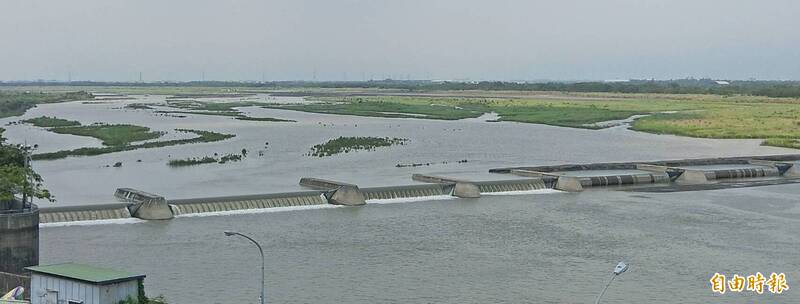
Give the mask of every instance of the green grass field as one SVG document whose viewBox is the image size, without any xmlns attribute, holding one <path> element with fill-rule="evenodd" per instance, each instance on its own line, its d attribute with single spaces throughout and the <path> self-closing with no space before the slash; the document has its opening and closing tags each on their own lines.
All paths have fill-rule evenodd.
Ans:
<svg viewBox="0 0 800 304">
<path fill-rule="evenodd" d="M 429 100 L 416 98 L 390 97 L 353 97 L 355 98 L 327 99 L 327 103 L 293 105 L 267 105 L 266 108 L 285 109 L 316 113 L 395 118 L 418 118 L 448 120 L 453 120 L 478 117 L 488 109 L 480 104 L 461 103 L 448 99 L 446 103 L 439 99 L 433 99 Z"/>
</svg>

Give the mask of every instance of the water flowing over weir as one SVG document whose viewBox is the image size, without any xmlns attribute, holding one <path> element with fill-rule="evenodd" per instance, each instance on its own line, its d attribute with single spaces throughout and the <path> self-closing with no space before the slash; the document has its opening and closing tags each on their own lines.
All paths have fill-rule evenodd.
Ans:
<svg viewBox="0 0 800 304">
<path fill-rule="evenodd" d="M 309 191 L 305 192 L 281 193 L 273 194 L 234 196 L 205 198 L 170 200 L 170 206 L 175 216 L 190 214 L 229 211 L 252 209 L 260 209 L 282 207 L 307 206 L 316 205 L 324 205 L 328 203 L 323 197 L 321 191 Z"/>
<path fill-rule="evenodd" d="M 40 223 L 72 222 L 83 221 L 122 219 L 131 218 L 131 214 L 126 204 L 110 204 L 106 205 L 82 206 L 40 208 Z"/>
<path fill-rule="evenodd" d="M 452 186 L 441 184 L 430 184 L 428 185 L 415 185 L 395 187 L 377 187 L 360 189 L 364 194 L 366 200 L 377 200 L 394 199 L 423 197 L 447 195 L 450 195 L 452 191 Z"/>
<path fill-rule="evenodd" d="M 517 192 L 550 189 L 554 187 L 554 179 L 546 178 L 537 178 L 533 179 L 512 180 L 498 181 L 484 181 L 474 182 L 478 187 L 481 193 Z"/>
<path fill-rule="evenodd" d="M 616 187 L 621 190 L 653 192 L 690 191 L 800 182 L 800 154 L 771 156 L 698 159 L 646 162 L 580 164 L 492 169 L 491 173 L 517 175 L 521 178 L 486 181 L 473 181 L 450 177 L 421 174 L 412 174 L 412 179 L 420 183 L 412 185 L 360 188 L 354 184 L 304 176 L 300 181 L 300 185 L 315 190 L 294 192 L 168 200 L 161 196 L 130 188 L 119 188 L 114 195 L 127 203 L 86 206 L 44 208 L 40 210 L 41 223 L 71 222 L 136 218 L 150 220 L 167 220 L 176 216 L 245 210 L 259 210 L 271 208 L 334 205 L 361 206 L 367 201 L 384 200 L 425 200 L 451 196 L 461 198 L 478 198 L 483 194 L 530 193 L 537 190 L 552 189 L 577 193 L 587 187 Z"/>
</svg>

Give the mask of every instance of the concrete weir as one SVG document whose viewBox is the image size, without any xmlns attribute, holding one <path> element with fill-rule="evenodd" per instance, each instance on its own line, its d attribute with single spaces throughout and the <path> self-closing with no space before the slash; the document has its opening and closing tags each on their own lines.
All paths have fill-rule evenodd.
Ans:
<svg viewBox="0 0 800 304">
<path fill-rule="evenodd" d="M 40 209 L 40 222 L 45 223 L 117 219 L 134 217 L 144 219 L 169 219 L 179 215 L 242 210 L 331 204 L 353 206 L 364 205 L 367 200 L 415 198 L 448 195 L 463 198 L 478 198 L 484 193 L 527 191 L 553 188 L 564 191 L 575 192 L 592 187 L 625 186 L 619 190 L 659 192 L 717 189 L 787 183 L 800 183 L 800 155 L 779 155 L 771 156 L 695 159 L 645 162 L 579 164 L 491 169 L 489 173 L 512 174 L 522 178 L 484 181 L 474 181 L 450 177 L 425 174 L 413 174 L 412 179 L 423 184 L 399 186 L 361 188 L 354 184 L 317 178 L 305 177 L 300 180 L 300 185 L 315 190 L 295 192 L 169 200 L 162 196 L 130 188 L 118 188 L 114 196 L 128 203 L 103 205 L 45 208 Z"/>
<path fill-rule="evenodd" d="M 712 183 L 716 180 L 727 179 L 746 179 L 772 177 L 795 178 L 800 177 L 800 169 L 796 165 L 800 155 L 779 155 L 773 156 L 718 158 L 674 160 L 668 161 L 612 163 L 575 164 L 548 166 L 508 168 L 491 169 L 492 173 L 508 173 L 521 176 L 549 176 L 557 179 L 554 187 L 559 190 L 572 191 L 581 191 L 586 187 L 625 185 L 660 184 L 695 185 Z M 615 172 L 615 174 L 603 174 L 599 173 Z"/>
<path fill-rule="evenodd" d="M 40 222 L 44 223 L 67 222 L 101 220 L 131 218 L 131 214 L 127 207 L 129 204 L 110 204 L 102 205 L 80 206 L 54 207 L 40 208 Z"/>
</svg>

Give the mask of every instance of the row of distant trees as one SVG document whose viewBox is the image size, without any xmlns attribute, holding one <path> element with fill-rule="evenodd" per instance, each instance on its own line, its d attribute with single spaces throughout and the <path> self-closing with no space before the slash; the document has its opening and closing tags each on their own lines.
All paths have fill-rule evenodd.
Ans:
<svg viewBox="0 0 800 304">
<path fill-rule="evenodd" d="M 327 81 L 319 82 L 297 81 L 249 82 L 215 81 L 169 82 L 140 83 L 136 82 L 125 83 L 115 82 L 24 82 L 0 83 L 0 86 L 36 85 L 107 86 L 148 86 L 161 87 L 166 86 L 231 87 L 278 88 L 369 88 L 396 89 L 412 91 L 445 90 L 512 90 L 535 91 L 584 92 L 688 94 L 746 95 L 776 97 L 800 97 L 800 81 L 731 81 L 727 84 L 720 84 L 711 79 L 647 80 L 634 80 L 623 82 L 539 82 L 535 83 L 496 81 L 464 82 L 454 81 L 402 80 L 386 79 L 387 80 L 354 81 Z"/>
</svg>

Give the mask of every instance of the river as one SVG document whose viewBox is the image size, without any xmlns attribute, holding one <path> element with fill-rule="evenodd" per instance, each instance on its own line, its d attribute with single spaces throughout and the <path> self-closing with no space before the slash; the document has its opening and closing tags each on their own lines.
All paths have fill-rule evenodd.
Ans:
<svg viewBox="0 0 800 304">
<path fill-rule="evenodd" d="M 99 122 L 141 125 L 176 136 L 175 128 L 199 129 L 234 134 L 235 138 L 219 142 L 136 150 L 89 157 L 71 157 L 65 159 L 33 162 L 35 169 L 44 177 L 46 186 L 56 195 L 58 206 L 95 204 L 115 202 L 113 195 L 115 188 L 129 187 L 165 196 L 169 199 L 283 192 L 300 190 L 299 179 L 306 176 L 333 179 L 365 186 L 382 186 L 411 184 L 412 173 L 429 173 L 485 179 L 489 168 L 513 166 L 595 162 L 658 160 L 697 157 L 712 157 L 795 153 L 790 149 L 760 146 L 760 140 L 734 140 L 700 139 L 643 133 L 620 128 L 589 130 L 509 122 L 488 122 L 484 119 L 445 121 L 406 118 L 400 119 L 331 115 L 249 107 L 240 109 L 249 116 L 291 119 L 297 123 L 244 121 L 222 116 L 193 115 L 183 118 L 162 115 L 149 110 L 125 109 L 125 105 L 132 103 L 164 103 L 166 96 L 135 96 L 130 100 L 84 102 L 80 101 L 41 105 L 28 111 L 24 116 L 1 119 L 0 124 L 41 116 L 54 116 L 87 124 Z M 13 143 L 39 144 L 39 153 L 101 145 L 99 140 L 87 137 L 54 134 L 42 128 L 23 124 L 6 126 L 5 136 Z M 339 136 L 368 136 L 409 138 L 407 144 L 373 151 L 343 154 L 321 158 L 305 155 L 311 147 Z M 224 164 L 211 164 L 178 168 L 167 167 L 168 160 L 240 152 L 243 147 L 251 152 L 244 161 Z M 255 99 L 267 102 L 304 102 L 302 98 L 256 95 Z M 396 164 L 431 163 L 431 166 L 399 168 Z M 124 163 L 121 168 L 105 167 L 117 162 Z M 265 150 L 264 157 L 256 155 L 258 150 Z M 217 99 L 213 101 L 236 101 L 240 99 Z M 47 202 L 38 202 L 42 206 L 52 206 Z"/>
<path fill-rule="evenodd" d="M 478 199 L 441 199 L 410 202 L 372 201 L 362 207 L 277 208 L 241 214 L 180 217 L 170 221 L 117 220 L 86 225 L 44 225 L 40 231 L 41 263 L 79 262 L 147 273 L 146 285 L 149 295 L 165 294 L 170 303 L 256 303 L 259 289 L 258 250 L 241 238 L 224 237 L 225 229 L 249 234 L 262 243 L 266 253 L 267 301 L 280 303 L 592 303 L 619 261 L 630 263 L 630 269 L 613 282 L 602 303 L 797 303 L 800 299 L 796 284 L 800 265 L 800 191 L 795 185 L 672 193 L 643 193 L 596 189 L 574 194 L 549 190 L 521 195 L 488 195 Z M 237 134 L 235 138 L 222 142 L 139 150 L 91 157 L 78 157 L 33 163 L 58 199 L 57 205 L 76 205 L 112 202 L 115 187 L 131 187 L 175 198 L 295 191 L 300 177 L 311 176 L 352 182 L 364 186 L 411 184 L 411 173 L 432 173 L 476 179 L 493 178 L 486 170 L 496 167 L 611 161 L 625 161 L 790 153 L 795 150 L 759 146 L 759 140 L 713 140 L 640 133 L 620 128 L 585 130 L 474 119 L 455 121 L 374 118 L 317 114 L 249 107 L 241 109 L 250 116 L 292 119 L 295 123 L 239 121 L 226 117 L 195 115 L 185 118 L 161 116 L 147 110 L 123 109 L 130 102 L 162 102 L 166 96 L 133 96 L 137 99 L 87 104 L 81 102 L 41 105 L 22 117 L 54 116 L 86 122 L 132 123 L 166 131 L 181 127 Z M 716 271 L 727 275 L 784 272 L 792 289 L 781 295 L 742 293 L 713 294 L 708 281 Z M 311 146 L 337 136 L 384 136 L 409 138 L 408 145 L 320 158 L 305 156 Z M 38 143 L 42 152 L 101 144 L 95 139 L 55 134 L 28 125 L 10 125 L 5 135 L 12 142 Z M 270 144 L 263 157 L 249 156 L 241 162 L 180 168 L 167 167 L 168 159 L 252 150 L 259 151 L 267 140 Z M 397 163 L 429 163 L 430 167 L 396 168 Z M 104 167 L 118 161 L 124 162 L 121 168 Z M 6 118 L 3 123 L 21 118 Z"/>
</svg>

